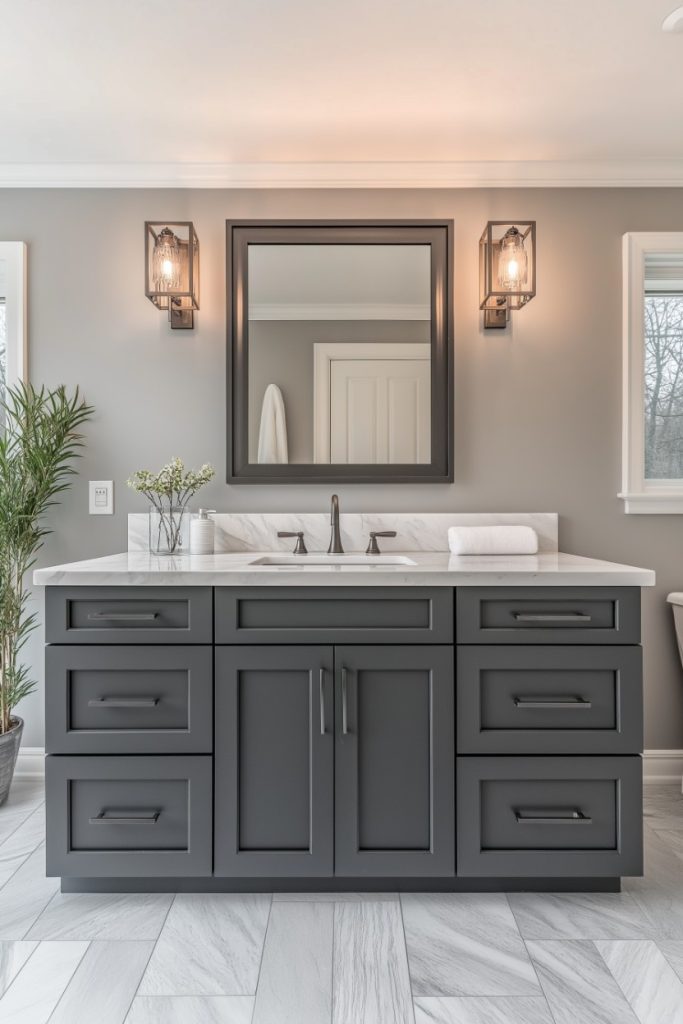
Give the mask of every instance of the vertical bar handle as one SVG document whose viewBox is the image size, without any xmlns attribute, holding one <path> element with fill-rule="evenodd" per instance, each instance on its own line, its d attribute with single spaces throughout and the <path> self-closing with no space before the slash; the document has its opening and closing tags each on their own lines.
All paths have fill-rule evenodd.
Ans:
<svg viewBox="0 0 683 1024">
<path fill-rule="evenodd" d="M 342 692 L 342 731 L 343 735 L 347 735 L 349 733 L 348 724 L 348 705 L 347 682 L 347 677 L 348 675 L 346 667 L 342 666 L 341 672 Z"/>
<path fill-rule="evenodd" d="M 325 735 L 326 731 L 325 698 L 324 686 L 325 682 L 325 671 L 323 667 L 320 667 L 319 674 L 319 690 L 320 712 L 320 731 L 321 735 Z"/>
</svg>

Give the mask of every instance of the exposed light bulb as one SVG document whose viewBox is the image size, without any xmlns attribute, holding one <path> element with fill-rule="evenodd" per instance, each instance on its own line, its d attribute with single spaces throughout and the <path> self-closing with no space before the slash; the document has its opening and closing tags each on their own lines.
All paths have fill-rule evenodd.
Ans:
<svg viewBox="0 0 683 1024">
<path fill-rule="evenodd" d="M 526 282 L 528 262 L 523 237 L 517 228 L 512 226 L 501 239 L 498 263 L 498 283 L 501 290 L 512 291 L 522 291 Z"/>
<path fill-rule="evenodd" d="M 152 274 L 154 289 L 158 292 L 172 292 L 180 290 L 182 263 L 180 241 L 170 228 L 166 227 L 160 232 L 155 241 L 152 258 Z"/>
</svg>

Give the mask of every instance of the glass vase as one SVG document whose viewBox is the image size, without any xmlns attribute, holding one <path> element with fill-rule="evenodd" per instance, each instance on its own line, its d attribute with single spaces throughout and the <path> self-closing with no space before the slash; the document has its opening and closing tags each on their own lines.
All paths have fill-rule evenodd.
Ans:
<svg viewBox="0 0 683 1024">
<path fill-rule="evenodd" d="M 149 516 L 149 549 L 152 554 L 161 555 L 171 555 L 189 552 L 189 542 L 190 514 L 186 506 L 175 506 L 167 505 L 160 508 L 154 506 L 150 507 Z"/>
</svg>

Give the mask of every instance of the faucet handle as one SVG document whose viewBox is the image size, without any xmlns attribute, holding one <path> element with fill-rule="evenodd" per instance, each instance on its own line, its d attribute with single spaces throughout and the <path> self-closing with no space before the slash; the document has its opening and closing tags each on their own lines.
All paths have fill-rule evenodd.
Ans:
<svg viewBox="0 0 683 1024">
<path fill-rule="evenodd" d="M 366 554 L 371 555 L 380 555 L 381 553 L 376 538 L 379 537 L 396 537 L 397 535 L 396 530 L 389 530 L 387 531 L 371 531 L 369 535 L 370 539 L 368 546 L 366 550 Z"/>
<path fill-rule="evenodd" d="M 285 531 L 278 531 L 277 536 L 280 538 L 286 538 L 297 537 L 297 542 L 293 553 L 297 555 L 303 555 L 308 554 L 308 552 L 304 542 L 304 532 L 302 531 L 297 532 Z"/>
</svg>

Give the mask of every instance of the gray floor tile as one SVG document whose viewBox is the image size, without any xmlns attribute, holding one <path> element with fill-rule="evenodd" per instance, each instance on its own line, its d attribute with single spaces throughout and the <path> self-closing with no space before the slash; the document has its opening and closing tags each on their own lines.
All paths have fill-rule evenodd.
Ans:
<svg viewBox="0 0 683 1024">
<path fill-rule="evenodd" d="M 33 780 L 15 780 L 12 785 L 9 796 L 5 804 L 0 807 L 0 843 L 8 838 L 44 801 L 44 786 Z"/>
<path fill-rule="evenodd" d="M 34 810 L 15 830 L 0 843 L 0 889 L 10 879 L 31 853 L 44 842 L 45 832 L 45 811 L 42 805 Z"/>
<path fill-rule="evenodd" d="M 642 940 L 638 941 L 597 941 L 596 947 L 629 1002 L 641 1024 L 683 1024 L 683 984 L 667 960 L 654 942 Z"/>
<path fill-rule="evenodd" d="M 332 1001 L 332 963 L 334 904 L 327 902 L 285 902 L 272 904 L 257 988 L 253 1024 L 317 1024 L 331 1019 Z"/>
<path fill-rule="evenodd" d="M 566 894 L 521 893 L 508 895 L 509 902 L 523 939 L 560 939 L 637 938 L 650 937 L 653 932 L 653 926 L 629 893 Z"/>
<path fill-rule="evenodd" d="M 9 882 L 0 891 L 0 939 L 23 939 L 31 927 L 58 890 L 60 881 L 56 878 L 45 878 L 45 849 L 41 846 L 34 851 L 14 874 Z"/>
<path fill-rule="evenodd" d="M 528 949 L 556 1024 L 638 1024 L 637 1019 L 619 986 L 612 976 L 593 942 L 588 940 L 570 940 L 566 941 L 527 942 Z"/>
<path fill-rule="evenodd" d="M 124 1024 L 250 1024 L 252 1015 L 253 997 L 217 997 L 181 996 L 177 997 L 151 996 L 137 996 L 134 1001 Z"/>
<path fill-rule="evenodd" d="M 683 981 L 683 940 L 668 940 L 657 939 L 657 945 L 664 955 L 669 963 L 676 973 L 681 981 Z"/>
<path fill-rule="evenodd" d="M 271 899 L 266 895 L 196 894 L 183 894 L 176 896 L 140 987 L 139 995 L 255 995 Z"/>
<path fill-rule="evenodd" d="M 10 985 L 0 1000 L 0 1021 L 4 1024 L 45 1024 L 70 981 L 88 947 L 88 942 L 46 942 L 39 945 Z"/>
<path fill-rule="evenodd" d="M 415 1024 L 554 1024 L 548 1005 L 544 997 L 419 997 L 415 999 Z"/>
<path fill-rule="evenodd" d="M 397 892 L 389 893 L 332 892 L 322 893 L 315 892 L 298 893 L 273 893 L 273 902 L 342 902 L 367 900 L 374 902 L 386 900 L 396 901 L 400 898 Z"/>
<path fill-rule="evenodd" d="M 645 875 L 641 878 L 629 878 L 624 880 L 624 889 L 629 892 L 642 912 L 652 925 L 653 936 L 674 939 L 683 937 L 683 862 L 658 834 L 646 827 L 644 834 L 645 858 Z"/>
<path fill-rule="evenodd" d="M 333 1024 L 415 1024 L 400 907 L 398 903 L 387 901 L 350 901 L 334 905 Z"/>
<path fill-rule="evenodd" d="M 683 828 L 676 830 L 653 828 L 655 834 L 679 859 L 683 859 Z"/>
<path fill-rule="evenodd" d="M 504 894 L 404 894 L 401 899 L 413 992 L 415 996 L 454 996 L 539 995 L 539 984 Z"/>
<path fill-rule="evenodd" d="M 4 993 L 34 951 L 38 944 L 37 942 L 21 941 L 0 941 L 0 997 Z"/>
<path fill-rule="evenodd" d="M 57 893 L 28 932 L 27 937 L 35 939 L 140 940 L 154 940 L 159 936 L 173 899 L 172 894 L 69 894 Z"/>
<path fill-rule="evenodd" d="M 152 941 L 101 941 L 91 943 L 49 1020 L 50 1024 L 123 1024 L 154 946 Z"/>
</svg>

